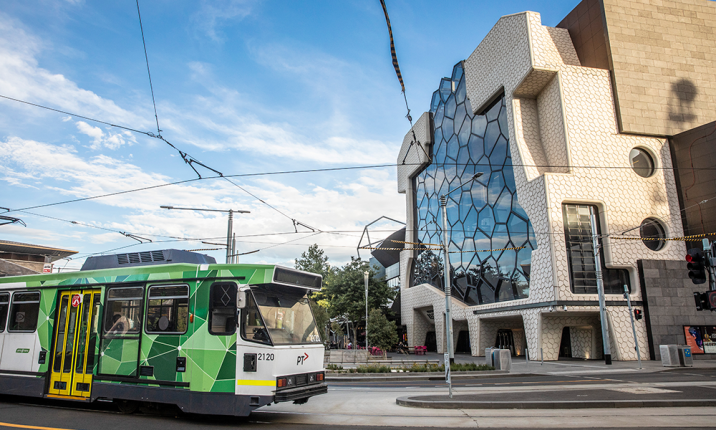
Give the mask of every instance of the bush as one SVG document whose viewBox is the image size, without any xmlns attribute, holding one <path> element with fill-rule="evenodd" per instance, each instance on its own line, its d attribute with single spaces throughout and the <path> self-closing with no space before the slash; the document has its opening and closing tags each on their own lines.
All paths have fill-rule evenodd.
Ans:
<svg viewBox="0 0 716 430">
<path fill-rule="evenodd" d="M 490 366 L 483 364 L 478 365 L 474 363 L 461 364 L 453 363 L 450 367 L 451 371 L 486 371 L 495 370 L 494 366 Z M 445 367 L 440 366 L 443 372 Z"/>
<path fill-rule="evenodd" d="M 391 373 L 391 367 L 384 365 L 358 365 L 355 373 Z"/>
<path fill-rule="evenodd" d="M 326 369 L 329 370 L 343 370 L 343 367 L 339 365 L 333 364 L 328 364 L 327 366 L 326 364 Z"/>
<path fill-rule="evenodd" d="M 414 363 L 411 367 L 403 367 L 402 370 L 409 372 L 444 372 L 445 370 L 444 365 L 429 364 L 418 364 Z M 453 363 L 450 367 L 451 371 L 486 371 L 495 370 L 494 367 L 485 365 L 484 364 L 478 365 L 474 363 L 461 364 Z"/>
</svg>

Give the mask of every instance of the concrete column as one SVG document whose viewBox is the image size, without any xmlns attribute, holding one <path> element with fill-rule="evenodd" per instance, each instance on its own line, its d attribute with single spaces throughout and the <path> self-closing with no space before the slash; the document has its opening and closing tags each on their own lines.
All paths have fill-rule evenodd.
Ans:
<svg viewBox="0 0 716 430">
<path fill-rule="evenodd" d="M 542 344 L 541 344 L 543 355 L 545 361 L 554 361 L 558 360 L 560 343 L 561 343 L 562 332 L 565 325 L 562 320 L 562 318 L 556 317 L 552 317 L 543 313 L 542 316 Z"/>
<path fill-rule="evenodd" d="M 471 356 L 484 356 L 484 350 L 480 351 L 480 331 L 481 319 L 476 315 L 469 315 L 467 319 L 470 339 L 471 351 Z"/>
</svg>

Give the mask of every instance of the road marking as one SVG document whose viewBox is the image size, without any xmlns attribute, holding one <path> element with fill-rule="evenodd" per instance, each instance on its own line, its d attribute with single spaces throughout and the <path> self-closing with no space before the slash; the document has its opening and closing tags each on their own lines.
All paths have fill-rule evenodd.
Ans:
<svg viewBox="0 0 716 430">
<path fill-rule="evenodd" d="M 49 427 L 36 426 L 26 425 L 16 424 L 6 423 L 0 422 L 0 427 L 20 428 L 27 429 L 48 430 L 68 430 L 68 429 Z"/>
</svg>

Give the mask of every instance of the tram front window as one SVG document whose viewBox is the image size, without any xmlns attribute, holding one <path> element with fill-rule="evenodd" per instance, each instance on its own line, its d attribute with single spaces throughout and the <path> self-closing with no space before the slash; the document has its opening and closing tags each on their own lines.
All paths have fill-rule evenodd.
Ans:
<svg viewBox="0 0 716 430">
<path fill-rule="evenodd" d="M 251 287 L 253 294 L 274 345 L 317 343 L 321 341 L 305 290 L 271 284 Z"/>
</svg>

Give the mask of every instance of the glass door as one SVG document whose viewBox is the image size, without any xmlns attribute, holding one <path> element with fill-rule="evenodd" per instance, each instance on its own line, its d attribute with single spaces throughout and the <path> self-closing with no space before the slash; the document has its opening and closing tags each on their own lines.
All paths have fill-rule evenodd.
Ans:
<svg viewBox="0 0 716 430">
<path fill-rule="evenodd" d="M 55 336 L 55 343 L 53 352 L 49 395 L 60 396 L 89 397 L 91 388 L 92 376 L 95 359 L 95 348 L 99 321 L 98 317 L 100 298 L 100 290 L 89 290 L 64 291 L 60 293 Z"/>
</svg>

